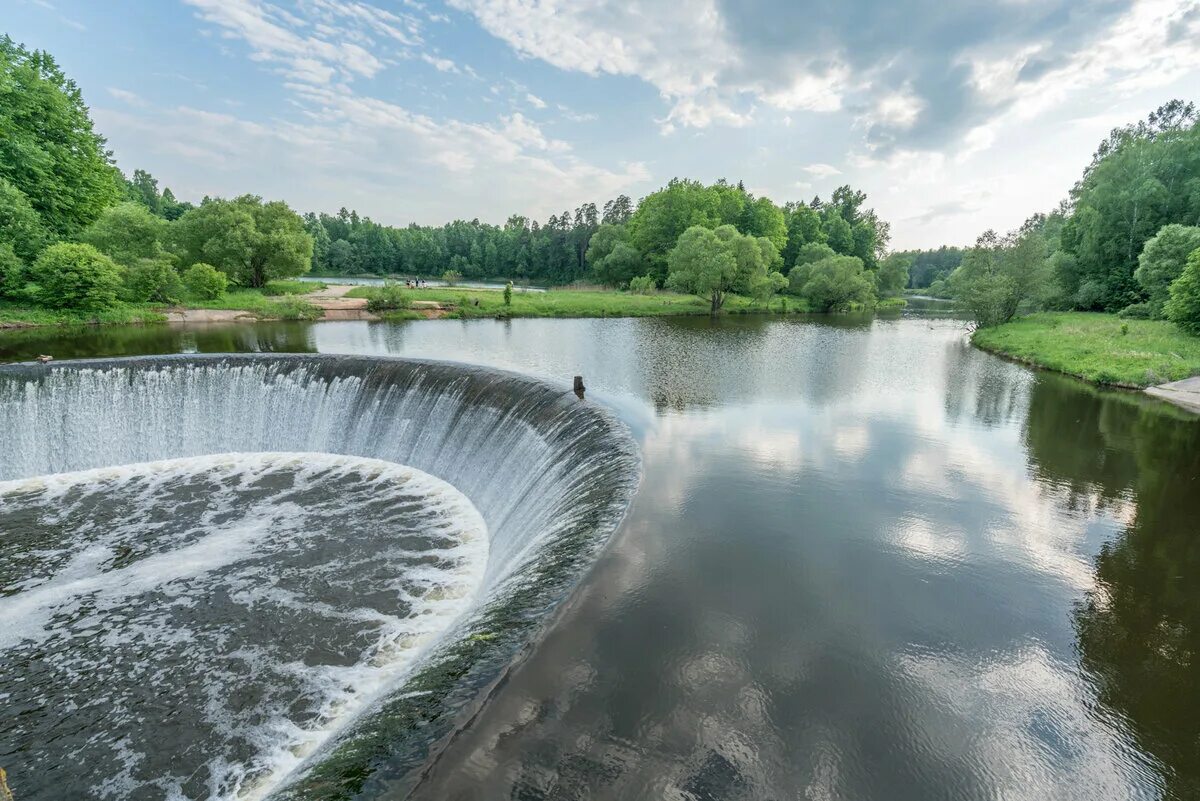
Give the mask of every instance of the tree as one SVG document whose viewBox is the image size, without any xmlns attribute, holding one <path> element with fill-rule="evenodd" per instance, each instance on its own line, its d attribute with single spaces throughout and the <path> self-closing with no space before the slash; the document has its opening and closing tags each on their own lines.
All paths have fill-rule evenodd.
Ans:
<svg viewBox="0 0 1200 801">
<path fill-rule="evenodd" d="M 784 212 L 768 198 L 762 197 L 748 202 L 744 207 L 738 228 L 741 232 L 756 237 L 763 237 L 771 241 L 777 251 L 784 251 L 788 242 L 788 226 Z"/>
<path fill-rule="evenodd" d="M 23 292 L 25 285 L 25 264 L 17 255 L 10 244 L 6 242 L 0 242 L 0 297 L 16 298 Z"/>
<path fill-rule="evenodd" d="M 624 225 L 628 222 L 633 213 L 633 203 L 629 196 L 623 194 L 605 203 L 601 219 L 601 224 Z"/>
<path fill-rule="evenodd" d="M 1144 243 L 1170 222 L 1195 226 L 1200 220 L 1200 126 L 1194 106 L 1173 101 L 1154 112 L 1143 123 L 1114 130 L 1097 151 L 1090 166 L 1072 190 L 1070 214 L 1061 231 L 1062 248 L 1077 258 L 1072 283 L 1062 289 L 1080 305 L 1115 311 L 1141 299 L 1142 287 L 1133 277 Z"/>
<path fill-rule="evenodd" d="M 719 197 L 699 181 L 672 179 L 667 186 L 643 199 L 629 221 L 631 241 L 647 261 L 653 274 L 658 277 L 667 273 L 667 256 L 676 246 L 681 235 L 690 228 L 696 226 L 715 228 L 720 222 Z"/>
<path fill-rule="evenodd" d="M 825 221 L 823 227 L 828 245 L 837 253 L 845 255 L 854 255 L 855 245 L 853 231 L 850 224 L 839 214 L 833 213 Z"/>
<path fill-rule="evenodd" d="M 328 249 L 326 267 L 335 274 L 350 274 L 358 271 L 354 248 L 347 239 L 339 239 L 332 242 Z M 423 272 L 421 269 L 414 272 Z"/>
<path fill-rule="evenodd" d="M 1139 266 L 1133 275 L 1147 295 L 1151 314 L 1156 317 L 1162 316 L 1163 308 L 1170 297 L 1169 287 L 1182 274 L 1188 258 L 1192 252 L 1200 248 L 1200 227 L 1170 224 L 1161 228 L 1156 235 L 1147 241 L 1139 257 Z"/>
<path fill-rule="evenodd" d="M 202 300 L 215 300 L 225 293 L 229 282 L 226 275 L 211 265 L 200 262 L 192 265 L 183 272 L 182 280 L 187 292 L 193 297 Z"/>
<path fill-rule="evenodd" d="M 232 283 L 261 288 L 270 280 L 301 275 L 311 266 L 313 239 L 305 229 L 303 220 L 282 201 L 264 202 L 261 197 L 245 195 L 233 200 L 209 200 L 183 215 L 172 227 L 184 267 L 200 262 L 209 263 L 226 274 Z"/>
<path fill-rule="evenodd" d="M 786 284 L 786 279 L 770 267 L 779 257 L 770 240 L 740 234 L 732 225 L 723 225 L 713 231 L 698 225 L 685 231 L 668 257 L 668 286 L 679 291 L 704 297 L 710 301 L 710 312 L 715 315 L 721 310 L 728 293 L 735 292 L 765 299 Z"/>
<path fill-rule="evenodd" d="M 811 242 L 800 247 L 797 252 L 792 268 L 793 270 L 799 266 L 816 263 L 832 256 L 837 255 L 832 247 L 822 242 Z"/>
<path fill-rule="evenodd" d="M 843 312 L 872 306 L 876 300 L 874 283 L 864 268 L 861 260 L 855 256 L 833 255 L 814 263 L 798 265 L 789 275 L 790 291 L 806 299 L 813 311 L 828 312 Z"/>
<path fill-rule="evenodd" d="M 133 176 L 129 181 L 130 194 L 154 215 L 159 216 L 162 210 L 162 199 L 158 189 L 158 182 L 147 170 L 135 169 Z"/>
<path fill-rule="evenodd" d="M 0 36 L 0 178 L 6 179 L 24 195 L 48 230 L 59 237 L 71 236 L 97 218 L 102 210 L 123 196 L 119 172 L 112 165 L 102 137 L 95 133 L 80 91 L 74 81 L 67 78 L 50 55 L 42 51 L 29 51 L 6 36 Z"/>
<path fill-rule="evenodd" d="M 1171 285 L 1169 291 L 1170 297 L 1164 308 L 1166 317 L 1182 329 L 1192 334 L 1200 335 L 1200 248 L 1191 254 L 1182 273 Z"/>
<path fill-rule="evenodd" d="M 878 294 L 882 297 L 897 297 L 907 285 L 912 258 L 902 253 L 893 253 L 881 262 L 876 272 L 875 278 Z"/>
<path fill-rule="evenodd" d="M 1039 308 L 1054 291 L 1053 276 L 1047 258 L 1045 241 L 1040 231 L 1013 232 L 1001 239 L 994 231 L 988 231 L 979 237 L 975 246 L 965 255 L 961 265 L 950 278 L 951 291 L 981 326 L 999 325 L 1011 319 L 1024 303 Z"/>
<path fill-rule="evenodd" d="M 586 257 L 596 279 L 601 284 L 617 287 L 626 286 L 631 279 L 645 272 L 645 263 L 641 255 L 629 242 L 629 235 L 625 226 L 602 224 L 591 238 Z"/>
<path fill-rule="evenodd" d="M 19 189 L 6 179 L 0 177 L 0 243 L 9 244 L 18 257 L 28 262 L 32 261 L 49 240 L 49 236 L 36 212 L 26 196 Z"/>
<path fill-rule="evenodd" d="M 98 311 L 115 307 L 122 284 L 120 266 L 89 244 L 59 243 L 46 248 L 29 270 L 29 276 L 36 285 L 35 296 L 41 304 L 50 307 Z"/>
<path fill-rule="evenodd" d="M 104 210 L 98 219 L 85 229 L 80 236 L 80 240 L 95 247 L 118 263 L 128 267 L 143 259 L 162 260 L 166 255 L 163 244 L 166 237 L 168 224 L 160 218 L 153 215 L 147 207 L 135 202 L 124 202 Z"/>
</svg>

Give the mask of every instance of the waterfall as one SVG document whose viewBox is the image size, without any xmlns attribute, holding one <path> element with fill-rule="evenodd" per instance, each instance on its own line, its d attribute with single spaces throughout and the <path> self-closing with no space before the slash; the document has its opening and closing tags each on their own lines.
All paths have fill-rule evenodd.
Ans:
<svg viewBox="0 0 1200 801">
<path fill-rule="evenodd" d="M 218 491 L 232 483 L 252 484 L 226 462 L 194 459 L 226 454 L 284 454 L 288 458 L 256 457 L 251 473 L 260 484 L 264 473 L 291 494 L 302 482 L 280 471 L 313 462 L 326 472 L 305 474 L 309 483 L 326 485 L 322 504 L 345 502 L 342 525 L 352 525 L 356 516 L 377 513 L 370 499 L 388 490 L 377 477 L 385 474 L 399 486 L 438 487 L 439 498 L 464 497 L 457 505 L 482 518 L 488 542 L 468 608 L 361 712 L 333 733 L 284 778 L 269 787 L 273 797 L 304 798 L 346 797 L 405 787 L 433 751 L 537 633 L 539 625 L 569 591 L 619 523 L 640 479 L 640 457 L 626 429 L 606 410 L 537 380 L 489 369 L 427 361 L 320 355 L 220 355 L 140 358 L 0 366 L 0 482 L 14 492 L 30 480 L 45 492 L 46 476 L 77 473 L 92 484 L 109 480 L 102 468 L 135 465 L 135 488 L 143 471 L 170 476 L 203 468 L 210 472 L 178 481 L 203 481 Z M 317 454 L 369 460 L 329 463 Z M 396 478 L 392 466 L 413 469 Z M 367 474 L 371 491 L 360 488 Z"/>
</svg>

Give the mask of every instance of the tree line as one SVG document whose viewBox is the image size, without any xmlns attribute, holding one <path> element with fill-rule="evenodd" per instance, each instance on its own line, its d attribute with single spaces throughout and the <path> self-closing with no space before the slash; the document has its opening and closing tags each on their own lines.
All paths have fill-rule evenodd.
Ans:
<svg viewBox="0 0 1200 801">
<path fill-rule="evenodd" d="M 103 138 L 94 128 L 78 87 L 45 52 L 27 49 L 7 37 L 0 38 L 0 129 L 6 133 L 0 141 L 0 297 L 52 307 L 97 309 L 123 302 L 171 302 L 190 297 L 213 300 L 229 286 L 264 287 L 269 281 L 313 271 L 325 275 L 362 274 L 516 279 L 552 285 L 588 282 L 641 292 L 665 288 L 704 296 L 718 312 L 728 292 L 766 298 L 782 290 L 802 297 L 815 308 L 832 310 L 869 307 L 881 296 L 898 294 L 908 281 L 909 256 L 887 253 L 890 226 L 866 205 L 867 194 L 845 185 L 828 198 L 780 205 L 725 179 L 709 184 L 679 177 L 636 203 L 627 195 L 552 216 L 543 224 L 515 214 L 502 225 L 460 220 L 440 226 L 387 227 L 343 208 L 338 214 L 298 214 L 284 203 L 250 195 L 231 199 L 205 198 L 198 204 L 181 201 L 143 169 L 126 178 L 117 168 Z"/>
<path fill-rule="evenodd" d="M 1194 104 L 1175 99 L 1152 112 L 1144 121 L 1114 129 L 1097 149 L 1083 175 L 1057 209 L 1030 217 L 1019 229 L 1003 235 L 988 230 L 963 255 L 960 266 L 940 281 L 984 326 L 1005 322 L 1023 308 L 1114 312 L 1130 318 L 1165 318 L 1194 333 L 1200 333 L 1200 117 Z"/>
</svg>

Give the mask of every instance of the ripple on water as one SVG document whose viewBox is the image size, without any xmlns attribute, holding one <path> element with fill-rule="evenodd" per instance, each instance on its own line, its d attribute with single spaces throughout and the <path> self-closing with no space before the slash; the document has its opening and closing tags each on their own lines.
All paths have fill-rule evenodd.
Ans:
<svg viewBox="0 0 1200 801">
<path fill-rule="evenodd" d="M 6 684 L 1 692 L 0 747 L 17 798 L 251 798 L 263 796 L 305 757 L 404 673 L 420 652 L 469 608 L 485 574 L 489 542 L 484 521 L 469 500 L 454 487 L 419 470 L 375 459 L 308 453 L 230 453 L 0 482 L 0 666 Z"/>
</svg>

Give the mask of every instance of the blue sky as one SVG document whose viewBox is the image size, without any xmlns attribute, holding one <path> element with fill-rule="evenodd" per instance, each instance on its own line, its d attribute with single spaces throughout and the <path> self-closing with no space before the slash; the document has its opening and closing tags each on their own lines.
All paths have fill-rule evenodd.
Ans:
<svg viewBox="0 0 1200 801">
<path fill-rule="evenodd" d="M 969 243 L 986 228 L 1007 229 L 1061 201 L 1109 128 L 1139 119 L 1172 96 L 1200 101 L 1200 0 L 623 0 L 111 0 L 4 0 L 4 30 L 27 45 L 51 51 L 79 84 L 122 169 L 147 168 L 184 199 L 254 192 L 304 211 L 353 207 L 383 223 L 439 223 L 458 217 L 501 222 L 512 212 L 543 219 L 554 212 L 626 193 L 637 199 L 675 176 L 738 180 L 779 202 L 827 194 L 842 182 L 864 190 L 891 227 L 897 248 Z"/>
</svg>

